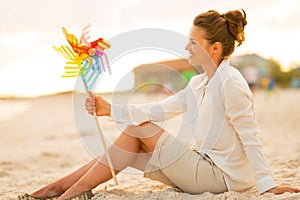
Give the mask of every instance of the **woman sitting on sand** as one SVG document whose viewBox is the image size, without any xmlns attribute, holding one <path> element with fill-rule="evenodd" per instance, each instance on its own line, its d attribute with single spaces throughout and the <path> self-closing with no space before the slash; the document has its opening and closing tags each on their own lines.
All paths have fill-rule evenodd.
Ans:
<svg viewBox="0 0 300 200">
<path fill-rule="evenodd" d="M 184 192 L 199 194 L 205 192 L 220 193 L 228 191 L 243 191 L 256 185 L 260 194 L 267 192 L 278 194 L 286 192 L 299 192 L 300 190 L 293 188 L 277 186 L 267 165 L 261 150 L 261 145 L 256 136 L 259 132 L 258 125 L 255 119 L 253 107 L 253 96 L 246 82 L 238 70 L 230 66 L 228 58 L 234 51 L 236 41 L 238 46 L 244 41 L 244 27 L 247 23 L 245 11 L 234 10 L 221 15 L 216 11 L 208 11 L 197 16 L 194 20 L 190 33 L 190 40 L 186 47 L 190 54 L 189 61 L 192 65 L 197 66 L 201 65 L 205 73 L 193 77 L 187 87 L 177 94 L 157 103 L 124 106 L 118 105 L 111 105 L 102 98 L 91 93 L 85 104 L 87 110 L 91 115 L 94 111 L 99 116 L 110 116 L 118 123 L 128 125 L 109 149 L 109 151 L 116 174 L 129 166 L 144 171 L 145 177 L 160 181 L 168 185 L 179 188 Z M 29 195 L 24 195 L 18 199 L 33 199 L 58 197 L 58 200 L 69 199 L 90 199 L 92 195 L 91 190 L 112 178 L 110 169 L 107 165 L 105 156 L 94 159 L 76 171 L 56 181 Z M 184 113 L 183 124 L 180 131 L 191 141 L 183 142 L 154 123 L 166 120 Z"/>
</svg>

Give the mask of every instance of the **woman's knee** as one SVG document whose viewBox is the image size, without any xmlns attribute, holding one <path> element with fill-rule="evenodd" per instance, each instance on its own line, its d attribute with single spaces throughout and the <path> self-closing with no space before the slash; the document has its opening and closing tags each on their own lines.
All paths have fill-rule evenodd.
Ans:
<svg viewBox="0 0 300 200">
<path fill-rule="evenodd" d="M 145 122 L 137 126 L 131 125 L 127 126 L 123 133 L 125 133 L 129 135 L 137 138 L 144 139 L 151 138 L 158 135 L 161 135 L 164 131 L 162 128 L 155 124 L 151 122 Z"/>
</svg>

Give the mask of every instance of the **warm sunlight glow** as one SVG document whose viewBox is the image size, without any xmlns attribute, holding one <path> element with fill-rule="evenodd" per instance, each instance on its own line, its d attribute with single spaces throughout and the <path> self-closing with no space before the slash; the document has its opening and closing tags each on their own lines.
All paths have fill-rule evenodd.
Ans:
<svg viewBox="0 0 300 200">
<path fill-rule="evenodd" d="M 108 40 L 120 34 L 140 28 L 159 28 L 171 30 L 179 33 L 188 36 L 193 19 L 200 12 L 214 9 L 223 12 L 233 9 L 245 8 L 248 23 L 245 28 L 246 40 L 242 46 L 236 49 L 234 55 L 240 55 L 254 53 L 266 59 L 273 59 L 279 62 L 284 71 L 290 70 L 291 66 L 300 66 L 299 47 L 299 37 L 300 33 L 298 8 L 300 4 L 298 0 L 278 0 L 270 2 L 266 1 L 239 1 L 221 2 L 216 0 L 210 1 L 177 1 L 171 4 L 167 1 L 160 1 L 159 6 L 152 1 L 132 0 L 128 2 L 119 2 L 117 7 L 113 1 L 91 1 L 98 6 L 93 6 L 88 9 L 81 9 L 86 4 L 80 1 L 73 5 L 73 9 L 70 9 L 70 1 L 61 1 L 59 6 L 55 5 L 51 0 L 43 3 L 47 10 L 37 9 L 33 13 L 25 14 L 31 10 L 31 4 L 24 1 L 14 5 L 13 1 L 6 2 L 6 7 L 14 7 L 13 11 L 5 8 L 0 14 L 3 20 L 0 36 L 0 53 L 1 57 L 0 74 L 0 96 L 20 95 L 31 96 L 74 90 L 75 79 L 62 79 L 63 67 L 66 60 L 52 49 L 52 45 L 68 45 L 61 31 L 62 26 L 68 27 L 72 33 L 80 37 L 82 27 L 88 23 L 92 24 L 91 34 L 92 40 L 102 36 Z M 167 59 L 173 56 L 167 53 L 154 50 L 147 54 L 145 50 L 127 53 L 112 64 L 111 62 L 113 75 L 105 74 L 99 84 L 98 90 L 103 92 L 112 91 L 126 73 L 130 73 L 132 69 L 138 65 Z M 128 80 L 122 89 L 130 88 L 134 83 Z M 127 79 L 134 79 L 133 73 Z M 80 9 L 80 15 L 77 14 Z"/>
<path fill-rule="evenodd" d="M 6 34 L 1 37 L 1 43 L 6 46 L 8 47 L 15 48 L 22 45 L 30 45 L 37 41 L 38 35 L 36 32 L 22 32 L 20 33 L 14 33 Z"/>
</svg>

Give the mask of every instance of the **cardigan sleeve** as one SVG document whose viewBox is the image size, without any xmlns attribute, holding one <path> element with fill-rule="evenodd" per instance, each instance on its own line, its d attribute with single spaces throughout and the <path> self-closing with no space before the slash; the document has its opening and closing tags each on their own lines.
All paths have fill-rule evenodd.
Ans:
<svg viewBox="0 0 300 200">
<path fill-rule="evenodd" d="M 259 192 L 261 194 L 270 189 L 277 186 L 272 177 L 272 173 L 261 150 L 261 144 L 256 135 L 259 134 L 259 127 L 256 121 L 255 116 L 253 96 L 248 86 L 244 79 L 240 76 L 233 76 L 227 80 L 224 85 L 225 97 L 225 101 L 224 102 L 226 115 L 229 119 L 230 124 L 232 125 L 239 137 L 243 147 L 252 169 L 255 174 L 256 185 Z"/>
<path fill-rule="evenodd" d="M 169 97 L 159 102 L 143 104 L 122 105 L 118 104 L 112 105 L 111 114 L 113 120 L 120 124 L 131 125 L 139 125 L 143 123 L 148 121 L 157 122 L 164 121 L 170 119 L 179 115 L 186 111 L 187 107 L 186 102 L 186 97 L 187 87 L 182 90 L 175 95 Z"/>
</svg>

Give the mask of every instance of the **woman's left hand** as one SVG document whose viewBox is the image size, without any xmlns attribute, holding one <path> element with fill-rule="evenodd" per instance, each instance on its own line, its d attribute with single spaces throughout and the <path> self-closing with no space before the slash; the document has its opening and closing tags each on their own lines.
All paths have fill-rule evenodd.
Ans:
<svg viewBox="0 0 300 200">
<path fill-rule="evenodd" d="M 300 189 L 288 187 L 277 186 L 273 188 L 268 190 L 269 191 L 265 191 L 268 192 L 273 193 L 277 195 L 280 194 L 282 194 L 286 192 L 296 193 L 300 192 Z"/>
</svg>

